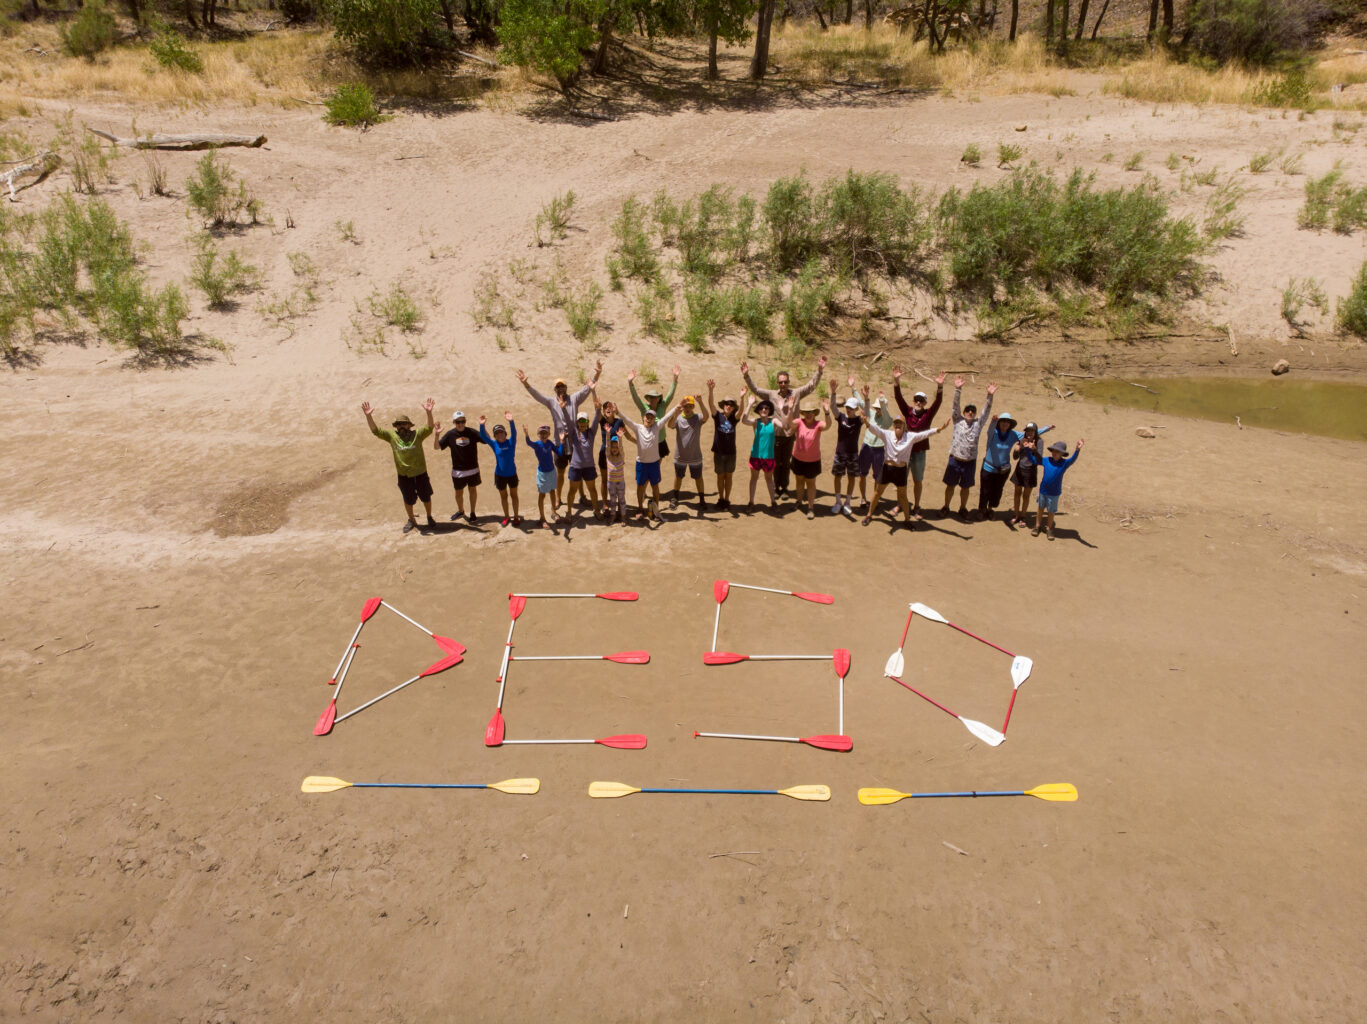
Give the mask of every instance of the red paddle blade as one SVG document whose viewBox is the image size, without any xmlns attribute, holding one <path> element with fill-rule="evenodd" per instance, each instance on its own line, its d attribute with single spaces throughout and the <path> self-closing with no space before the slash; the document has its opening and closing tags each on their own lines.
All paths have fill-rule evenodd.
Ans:
<svg viewBox="0 0 1367 1024">
<path fill-rule="evenodd" d="M 641 749 L 646 747 L 647 739 L 644 735 L 634 734 L 613 736 L 593 741 L 598 744 L 619 749 Z"/>
<path fill-rule="evenodd" d="M 647 664 L 651 658 L 648 651 L 627 651 L 604 656 L 604 660 L 608 660 L 616 663 L 625 664 Z"/>
<path fill-rule="evenodd" d="M 838 676 L 842 679 L 847 675 L 850 669 L 851 661 L 851 656 L 849 650 L 845 649 L 835 649 L 833 656 L 833 666 Z"/>
<path fill-rule="evenodd" d="M 638 600 L 638 594 L 635 592 L 616 592 L 614 593 L 601 593 L 594 595 L 598 598 L 614 601 L 634 601 Z"/>
<path fill-rule="evenodd" d="M 364 624 L 378 609 L 382 603 L 382 598 L 378 597 L 373 597 L 366 601 L 360 616 L 360 621 Z"/>
<path fill-rule="evenodd" d="M 808 602 L 830 605 L 833 604 L 833 597 L 829 595 L 813 593 L 793 592 L 792 596 Z"/>
<path fill-rule="evenodd" d="M 425 677 L 445 670 L 459 663 L 462 659 L 462 654 L 452 654 L 432 664 L 420 674 L 419 678 Z"/>
<path fill-rule="evenodd" d="M 801 738 L 800 742 L 817 748 L 834 751 L 847 752 L 852 749 L 852 740 L 849 736 L 839 735 L 821 735 Z"/>
<path fill-rule="evenodd" d="M 447 655 L 462 655 L 466 652 L 466 648 L 458 642 L 448 637 L 433 635 L 435 642 L 445 651 Z"/>
<path fill-rule="evenodd" d="M 326 736 L 332 730 L 336 715 L 336 700 L 330 702 L 328 706 L 318 720 L 314 728 L 314 736 Z"/>
<path fill-rule="evenodd" d="M 715 580 L 713 587 L 714 600 L 719 604 L 723 603 L 726 599 L 729 593 L 730 581 L 722 580 Z"/>
<path fill-rule="evenodd" d="M 485 745 L 490 747 L 502 745 L 505 735 L 505 723 L 501 711 L 496 709 L 486 728 L 484 741 Z"/>
<path fill-rule="evenodd" d="M 522 596 L 517 596 L 509 594 L 509 610 L 510 616 L 514 621 L 521 615 L 525 608 L 526 604 L 526 598 Z"/>
<path fill-rule="evenodd" d="M 749 659 L 747 655 L 724 652 L 705 652 L 703 655 L 703 661 L 705 665 L 719 665 L 732 664 Z"/>
</svg>

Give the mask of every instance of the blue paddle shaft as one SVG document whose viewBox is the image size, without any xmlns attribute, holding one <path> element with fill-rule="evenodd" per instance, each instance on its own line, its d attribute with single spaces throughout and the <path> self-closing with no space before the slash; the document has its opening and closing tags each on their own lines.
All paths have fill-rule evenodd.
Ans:
<svg viewBox="0 0 1367 1024">
<path fill-rule="evenodd" d="M 641 788 L 642 793 L 677 793 L 700 794 L 732 794 L 755 795 L 778 795 L 778 790 L 738 789 L 704 789 L 682 788 Z"/>
<path fill-rule="evenodd" d="M 966 791 L 958 792 L 914 793 L 909 796 L 916 798 L 985 797 L 1014 796 L 1027 795 L 1025 791 Z"/>
<path fill-rule="evenodd" d="M 352 783 L 353 788 L 415 788 L 438 789 L 480 789 L 487 788 L 487 784 L 431 784 L 409 783 Z"/>
</svg>

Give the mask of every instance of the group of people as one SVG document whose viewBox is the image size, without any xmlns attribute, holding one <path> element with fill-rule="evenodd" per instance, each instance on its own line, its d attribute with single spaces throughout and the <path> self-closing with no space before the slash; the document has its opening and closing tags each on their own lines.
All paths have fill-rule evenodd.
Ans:
<svg viewBox="0 0 1367 1024">
<path fill-rule="evenodd" d="M 1071 456 L 1061 440 L 1045 448 L 1042 437 L 1054 427 L 1027 423 L 1020 431 L 1011 413 L 991 414 L 997 384 L 989 383 L 981 415 L 975 403 L 961 404 L 962 377 L 955 379 L 951 414 L 935 425 L 942 403 L 945 372 L 936 377 L 934 399 L 918 389 L 907 403 L 898 366 L 892 371 L 895 411 L 881 391 L 871 403 L 869 384 L 856 388 L 853 374 L 848 379 L 849 394 L 842 402 L 834 382 L 826 399 L 812 401 L 827 363 L 823 355 L 811 380 L 793 388 L 789 372 L 776 372 L 772 389 L 757 386 L 745 361 L 739 365 L 744 385 L 739 396 L 716 399 L 716 381 L 706 380 L 705 407 L 713 426 L 711 449 L 718 510 L 729 510 L 738 457 L 738 427 L 752 429 L 747 510 L 753 510 L 761 477 L 772 509 L 790 493 L 808 520 L 816 516 L 816 480 L 823 471 L 822 434 L 833 429 L 836 436 L 830 471 L 834 479 L 834 512 L 854 518 L 853 493 L 857 480 L 864 526 L 879 513 L 884 492 L 891 488 L 904 523 L 922 518 L 921 500 L 931 437 L 952 427 L 940 515 L 950 515 L 957 496 L 957 514 L 963 518 L 993 519 L 1008 481 L 1015 486 L 1010 521 L 1025 525 L 1032 493 L 1039 488 L 1032 534 L 1052 537 L 1064 473 L 1077 459 L 1084 442 L 1079 439 Z M 708 509 L 703 452 L 703 397 L 687 393 L 674 402 L 681 370 L 677 365 L 667 393 L 654 386 L 638 394 L 634 369 L 625 378 L 635 415 L 597 394 L 603 364 L 599 359 L 590 380 L 573 393 L 564 379 L 554 380 L 550 396 L 538 391 L 520 369 L 515 374 L 530 396 L 546 408 L 550 422 L 538 425 L 534 438 L 524 430 L 523 444 L 534 452 L 539 526 L 548 530 L 552 520 L 573 522 L 580 499 L 587 501 L 595 518 L 623 523 L 633 511 L 627 502 L 627 476 L 635 476 L 635 515 L 659 518 L 663 459 L 673 460 L 672 510 L 684 499 L 685 478 L 693 483 L 700 515 Z M 427 424 L 418 428 L 406 414 L 394 418 L 391 430 L 377 427 L 369 402 L 361 405 L 372 433 L 391 446 L 407 517 L 405 532 L 417 526 L 415 506 L 420 500 L 433 527 L 431 485 L 422 443 L 432 436 L 434 451 L 448 450 L 457 510 L 450 519 L 477 522 L 476 504 L 482 480 L 478 446 L 493 448 L 502 525 L 520 525 L 517 424 L 510 410 L 490 429 L 483 414 L 472 429 L 465 411 L 455 410 L 449 430 L 437 432 L 431 398 L 423 403 Z M 968 510 L 969 494 L 978 485 L 977 513 Z M 627 445 L 635 447 L 634 468 L 628 470 Z"/>
</svg>

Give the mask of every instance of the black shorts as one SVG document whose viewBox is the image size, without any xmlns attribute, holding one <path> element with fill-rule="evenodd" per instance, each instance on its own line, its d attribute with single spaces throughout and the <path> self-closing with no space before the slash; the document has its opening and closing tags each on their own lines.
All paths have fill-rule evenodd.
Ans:
<svg viewBox="0 0 1367 1024">
<path fill-rule="evenodd" d="M 419 500 L 430 501 L 433 494 L 432 486 L 428 474 L 424 472 L 415 476 L 397 476 L 398 484 L 405 505 L 412 506 Z"/>
<path fill-rule="evenodd" d="M 958 486 L 965 489 L 972 488 L 975 483 L 975 461 L 962 461 L 950 455 L 942 481 L 949 486 Z"/>
<path fill-rule="evenodd" d="M 494 479 L 495 486 L 498 491 L 503 491 L 510 487 L 515 490 L 519 487 L 519 479 L 517 475 L 505 476 L 496 473 Z"/>
<path fill-rule="evenodd" d="M 1033 464 L 1028 465 L 1023 462 L 1018 462 L 1010 480 L 1018 486 L 1029 488 L 1037 487 L 1038 475 L 1038 466 Z"/>
<path fill-rule="evenodd" d="M 880 485 L 894 487 L 900 489 L 905 489 L 908 477 L 908 469 L 907 465 L 895 466 L 885 462 L 881 471 Z"/>
<path fill-rule="evenodd" d="M 871 446 L 866 444 L 861 449 L 858 459 L 859 477 L 867 476 L 871 469 L 875 482 L 879 479 L 880 473 L 885 457 L 885 448 L 881 446 Z"/>
<path fill-rule="evenodd" d="M 806 479 L 814 479 L 820 475 L 822 467 L 819 459 L 810 461 L 793 459 L 790 464 L 792 473 L 796 477 Z"/>
<path fill-rule="evenodd" d="M 833 476 L 848 476 L 853 477 L 858 475 L 859 459 L 856 454 L 835 453 L 831 471 Z"/>
<path fill-rule="evenodd" d="M 566 453 L 555 453 L 555 465 L 557 470 L 563 470 L 568 466 L 571 460 L 571 455 Z"/>
<path fill-rule="evenodd" d="M 481 474 L 477 472 L 471 475 L 460 477 L 452 477 L 453 486 L 456 491 L 462 490 L 466 487 L 478 487 L 482 482 Z"/>
</svg>

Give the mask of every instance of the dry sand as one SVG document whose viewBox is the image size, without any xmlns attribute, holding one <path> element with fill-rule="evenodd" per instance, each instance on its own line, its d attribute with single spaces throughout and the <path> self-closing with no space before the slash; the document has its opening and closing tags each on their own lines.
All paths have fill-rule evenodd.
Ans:
<svg viewBox="0 0 1367 1024">
<path fill-rule="evenodd" d="M 505 352 L 466 315 L 477 274 L 528 257 L 529 221 L 553 193 L 576 190 L 575 232 L 560 248 L 571 280 L 600 276 L 609 220 L 626 193 L 727 184 L 756 190 L 802 164 L 816 178 L 856 166 L 936 187 L 997 176 L 958 165 L 966 142 L 1019 141 L 1048 165 L 1096 164 L 1104 181 L 1136 181 L 1118 165 L 1138 149 L 1158 172 L 1169 149 L 1233 171 L 1260 149 L 1305 147 L 1312 174 L 1343 158 L 1352 179 L 1367 180 L 1362 143 L 1329 141 L 1328 114 L 1301 123 L 1260 112 L 1136 105 L 1090 95 L 1022 97 L 696 110 L 589 125 L 473 109 L 440 116 L 405 114 L 364 134 L 325 128 L 313 112 L 196 111 L 139 119 L 140 130 L 265 130 L 271 149 L 230 155 L 276 220 L 238 242 L 282 293 L 294 283 L 285 253 L 306 252 L 320 268 L 322 304 L 290 332 L 244 306 L 194 325 L 233 343 L 232 356 L 181 370 L 135 370 L 107 347 L 47 346 L 41 363 L 0 378 L 0 530 L 8 605 L 0 635 L 8 733 L 2 774 L 8 854 L 0 860 L 0 1017 L 57 1020 L 421 1020 L 1358 1021 L 1367 1013 L 1362 772 L 1367 489 L 1363 445 L 1165 417 L 1153 441 L 1134 436 L 1153 417 L 1062 399 L 1039 382 L 1043 364 L 1263 371 L 1273 358 L 1360 380 L 1360 346 L 1286 340 L 1276 313 L 1285 277 L 1312 273 L 1341 295 L 1364 241 L 1295 230 L 1302 178 L 1270 173 L 1252 180 L 1247 233 L 1216 255 L 1223 281 L 1193 318 L 1234 325 L 1239 355 L 1211 328 L 1126 346 L 1026 337 L 1009 346 L 975 344 L 962 326 L 881 339 L 889 357 L 870 367 L 859 346 L 832 349 L 832 368 L 886 380 L 889 363 L 976 371 L 969 393 L 1002 379 L 997 405 L 1089 443 L 1067 479 L 1058 539 L 933 517 L 912 533 L 824 518 L 677 514 L 657 528 L 583 528 L 564 534 L 465 527 L 405 536 L 387 452 L 364 431 L 360 400 L 417 415 L 420 399 L 540 423 L 511 373 L 523 366 L 539 384 L 593 360 L 572 343 L 559 312 L 530 310 Z M 986 748 L 948 717 L 880 677 L 914 599 L 1036 661 L 1001 748 Z M 313 738 L 327 678 L 366 597 L 376 594 L 470 649 L 464 662 Z M 533 602 L 516 635 L 526 653 L 650 649 L 650 667 L 513 665 L 505 704 L 510 736 L 648 734 L 648 749 L 483 747 L 512 590 L 639 590 L 637 604 Z M 836 731 L 835 677 L 821 664 L 705 667 L 716 578 L 833 593 L 833 607 L 734 592 L 722 613 L 722 647 L 752 651 L 852 649 L 845 715 L 853 753 L 691 738 L 694 729 L 803 735 Z M 944 627 L 916 621 L 906 646 L 909 679 L 964 715 L 998 725 L 1010 694 L 1007 659 Z M 425 359 L 349 351 L 342 339 L 356 300 L 400 278 L 429 308 Z M 616 298 L 609 299 L 605 396 L 622 397 L 629 366 L 682 362 L 688 390 L 710 375 L 734 383 L 741 345 L 690 358 L 642 339 Z M 370 624 L 341 704 L 350 707 L 432 660 L 433 644 L 385 611 Z M 145 240 L 158 278 L 184 274 L 183 199 L 137 199 L 125 182 L 109 198 Z M 482 781 L 538 775 L 539 796 L 359 790 L 304 797 L 298 782 L 315 772 L 360 781 Z M 585 797 L 594 778 L 644 785 L 833 787 L 830 804 L 757 797 Z M 917 801 L 865 809 L 855 789 L 1010 789 L 1073 781 L 1081 800 Z M 430 457 L 441 520 L 455 508 L 440 457 Z M 114 105 L 77 116 L 118 127 L 134 113 Z M 359 244 L 341 241 L 335 221 L 353 221 Z M 195 158 L 171 156 L 173 184 Z"/>
</svg>

